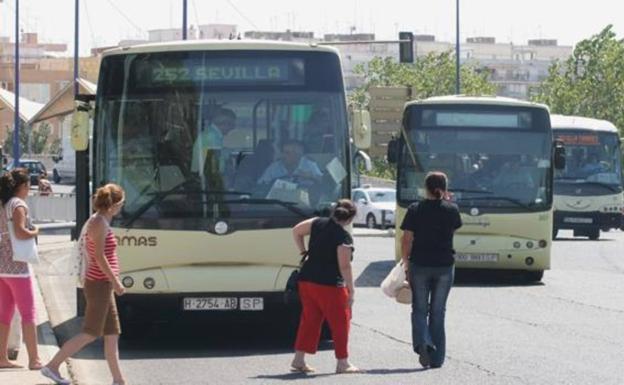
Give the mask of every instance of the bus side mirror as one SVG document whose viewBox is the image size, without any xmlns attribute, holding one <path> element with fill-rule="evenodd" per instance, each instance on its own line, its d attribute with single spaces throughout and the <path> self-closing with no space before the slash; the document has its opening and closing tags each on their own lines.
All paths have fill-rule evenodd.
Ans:
<svg viewBox="0 0 624 385">
<path fill-rule="evenodd" d="M 371 119 L 369 111 L 365 110 L 355 109 L 352 112 L 352 130 L 353 138 L 355 146 L 359 149 L 366 149 L 370 148 L 372 139 L 371 124 Z"/>
<path fill-rule="evenodd" d="M 564 169 L 566 164 L 565 149 L 563 142 L 559 141 L 555 141 L 554 148 L 554 163 L 555 169 L 560 169 L 558 170 Z"/>
<path fill-rule="evenodd" d="M 76 151 L 83 151 L 87 150 L 89 142 L 89 126 L 90 112 L 91 108 L 89 104 L 81 101 L 76 101 L 76 107 L 72 117 L 71 136 L 71 142 L 72 148 Z"/>
<path fill-rule="evenodd" d="M 399 148 L 399 143 L 398 139 L 394 138 L 393 138 L 388 142 L 387 151 L 387 159 L 388 163 L 392 164 L 396 164 L 398 162 Z"/>
</svg>

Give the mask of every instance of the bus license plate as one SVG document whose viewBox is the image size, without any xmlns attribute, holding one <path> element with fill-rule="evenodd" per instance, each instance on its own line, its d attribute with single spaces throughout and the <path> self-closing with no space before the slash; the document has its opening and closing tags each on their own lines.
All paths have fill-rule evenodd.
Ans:
<svg viewBox="0 0 624 385">
<path fill-rule="evenodd" d="M 262 297 L 241 297 L 239 301 L 240 303 L 240 311 L 260 311 L 264 310 L 264 302 Z"/>
<path fill-rule="evenodd" d="M 500 255 L 492 253 L 488 254 L 487 252 L 482 254 L 456 254 L 455 258 L 457 262 L 497 262 Z"/>
<path fill-rule="evenodd" d="M 236 310 L 238 307 L 238 298 L 226 297 L 188 297 L 184 298 L 183 305 L 184 311 L 211 311 L 232 310 Z"/>
<path fill-rule="evenodd" d="M 562 222 L 569 223 L 588 224 L 594 223 L 592 218 L 572 217 L 565 217 Z"/>
</svg>

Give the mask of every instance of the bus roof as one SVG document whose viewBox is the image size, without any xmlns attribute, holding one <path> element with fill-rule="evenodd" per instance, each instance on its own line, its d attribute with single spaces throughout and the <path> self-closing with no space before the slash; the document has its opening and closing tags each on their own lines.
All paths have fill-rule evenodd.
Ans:
<svg viewBox="0 0 624 385">
<path fill-rule="evenodd" d="M 329 46 L 320 46 L 314 43 L 308 44 L 276 41 L 260 40 L 188 40 L 184 41 L 165 42 L 142 44 L 125 47 L 119 47 L 108 50 L 103 53 L 103 57 L 112 55 L 163 52 L 196 51 L 208 51 L 212 50 L 216 51 L 233 50 L 261 50 L 294 51 L 307 51 L 326 52 L 338 54 L 337 49 Z"/>
<path fill-rule="evenodd" d="M 406 103 L 405 107 L 412 105 L 423 105 L 446 104 L 471 104 L 508 106 L 523 107 L 535 107 L 549 110 L 546 105 L 511 98 L 495 96 L 479 96 L 457 95 L 450 95 L 444 96 L 431 97 L 426 99 L 410 101 Z"/>
<path fill-rule="evenodd" d="M 595 131 L 618 133 L 618 129 L 609 121 L 591 118 L 576 116 L 572 116 L 553 114 L 551 117 L 551 125 L 553 130 L 562 129 L 581 129 Z"/>
</svg>

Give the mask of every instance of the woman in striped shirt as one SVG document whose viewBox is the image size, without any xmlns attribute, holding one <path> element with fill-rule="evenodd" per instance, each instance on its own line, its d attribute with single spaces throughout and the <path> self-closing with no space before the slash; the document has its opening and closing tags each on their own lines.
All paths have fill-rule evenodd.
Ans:
<svg viewBox="0 0 624 385">
<path fill-rule="evenodd" d="M 113 379 L 113 385 L 124 385 L 125 381 L 119 366 L 118 341 L 121 332 L 114 294 L 121 295 L 125 292 L 119 278 L 119 265 L 116 251 L 117 245 L 114 235 L 109 225 L 113 217 L 120 212 L 124 202 L 124 192 L 121 187 L 115 184 L 107 184 L 97 190 L 93 202 L 95 213 L 87 222 L 86 240 L 88 259 L 88 267 L 84 287 L 84 291 L 86 302 L 86 308 L 82 332 L 68 341 L 55 356 L 42 370 L 43 375 L 53 380 L 58 384 L 70 384 L 71 382 L 61 377 L 58 370 L 61 363 L 97 338 L 104 336 L 104 351 Z"/>
</svg>

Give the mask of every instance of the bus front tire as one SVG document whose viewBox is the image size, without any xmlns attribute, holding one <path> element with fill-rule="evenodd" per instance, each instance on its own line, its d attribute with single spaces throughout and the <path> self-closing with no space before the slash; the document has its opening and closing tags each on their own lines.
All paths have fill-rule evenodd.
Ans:
<svg viewBox="0 0 624 385">
<path fill-rule="evenodd" d="M 543 279 L 544 271 L 542 270 L 538 270 L 536 271 L 526 271 L 525 274 L 527 281 L 532 282 L 539 282 Z"/>
<path fill-rule="evenodd" d="M 598 240 L 600 237 L 600 230 L 598 229 L 594 229 L 588 233 L 588 236 L 590 240 Z"/>
</svg>

